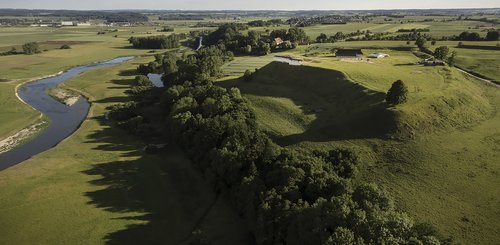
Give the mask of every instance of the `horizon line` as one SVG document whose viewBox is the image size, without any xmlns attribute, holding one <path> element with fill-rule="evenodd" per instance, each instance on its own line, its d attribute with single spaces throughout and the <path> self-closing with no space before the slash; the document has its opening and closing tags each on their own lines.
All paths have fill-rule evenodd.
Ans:
<svg viewBox="0 0 500 245">
<path fill-rule="evenodd" d="M 34 9 L 26 8 L 0 8 L 0 10 L 46 10 L 59 11 L 63 10 L 70 11 L 185 11 L 195 11 L 199 12 L 208 11 L 246 11 L 250 12 L 267 11 L 295 12 L 300 11 L 306 12 L 307 11 L 372 11 L 395 10 L 465 10 L 474 9 L 478 10 L 489 9 L 489 10 L 496 9 L 500 10 L 500 6 L 498 7 L 475 7 L 441 8 L 398 8 L 362 9 L 292 9 L 288 10 L 278 9 L 152 9 L 148 8 L 142 9 L 138 8 L 122 9 L 67 9 L 63 8 L 59 9 L 57 8 L 32 8 Z"/>
</svg>

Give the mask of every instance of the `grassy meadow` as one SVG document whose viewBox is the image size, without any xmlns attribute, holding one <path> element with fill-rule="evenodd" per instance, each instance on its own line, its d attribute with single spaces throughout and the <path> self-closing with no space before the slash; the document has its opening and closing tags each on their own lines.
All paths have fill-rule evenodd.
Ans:
<svg viewBox="0 0 500 245">
<path fill-rule="evenodd" d="M 22 55 L 0 56 L 0 102 L 2 106 L 0 110 L 0 140 L 36 122 L 40 114 L 18 100 L 15 95 L 15 88 L 21 83 L 44 76 L 55 74 L 73 67 L 111 59 L 121 56 L 135 56 L 146 55 L 149 50 L 136 50 L 128 48 L 127 36 L 114 38 L 111 34 L 97 35 L 98 28 L 46 28 L 24 27 L 0 27 L 0 49 L 10 50 L 13 46 L 19 48 L 23 43 L 36 41 L 41 42 L 41 49 L 52 48 L 47 51 L 33 55 Z M 128 35 L 135 33 L 145 33 L 145 29 L 132 28 L 132 29 L 122 31 Z M 69 44 L 72 48 L 63 50 L 58 48 L 65 43 Z M 48 45 L 43 43 L 53 43 Z M 21 37 L 23 41 L 19 42 Z"/>
<path fill-rule="evenodd" d="M 272 63 L 260 69 L 250 82 L 234 79 L 220 81 L 221 86 L 237 86 L 254 107 L 259 124 L 282 145 L 300 150 L 327 149 L 334 147 L 347 147 L 358 151 L 364 164 L 359 179 L 378 183 L 388 189 L 396 198 L 399 206 L 421 222 L 428 222 L 434 225 L 445 235 L 454 237 L 456 241 L 466 244 L 494 244 L 498 238 L 495 230 L 500 229 L 497 221 L 499 197 L 499 176 L 500 167 L 498 146 L 500 117 L 496 112 L 500 104 L 499 90 L 462 74 L 455 69 L 446 67 L 425 67 L 414 63 L 420 60 L 408 51 L 382 50 L 367 50 L 366 53 L 378 51 L 390 54 L 390 58 L 367 61 L 343 60 L 328 56 L 306 57 L 306 64 L 298 68 L 279 63 Z M 409 103 L 396 107 L 387 107 L 384 101 L 385 93 L 396 79 L 404 80 L 409 88 Z"/>
<path fill-rule="evenodd" d="M 131 61 L 122 65 L 90 71 L 66 82 L 66 86 L 80 91 L 89 96 L 93 104 L 90 116 L 76 133 L 55 148 L 0 173 L 0 205 L 5 208 L 0 209 L 0 244 L 101 244 L 106 242 L 116 244 L 158 243 L 165 244 L 187 244 L 194 239 L 191 233 L 201 229 L 204 238 L 218 244 L 244 244 L 248 240 L 245 226 L 226 203 L 223 197 L 216 196 L 199 173 L 179 149 L 171 145 L 168 150 L 160 155 L 145 155 L 141 141 L 112 126 L 103 119 L 107 106 L 127 99 L 125 92 L 130 86 L 133 76 L 124 75 L 122 71 L 135 68 L 144 59 Z"/>
<path fill-rule="evenodd" d="M 223 87 L 238 87 L 254 108 L 260 126 L 281 145 L 303 151 L 341 147 L 354 149 L 363 160 L 358 180 L 376 182 L 390 191 L 397 201 L 397 206 L 422 222 L 432 223 L 444 234 L 463 244 L 497 244 L 499 239 L 500 167 L 500 90 L 448 67 L 426 67 L 415 64 L 419 59 L 408 50 L 417 47 L 404 41 L 358 41 L 307 45 L 285 53 L 305 58 L 304 66 L 294 67 L 272 61 L 273 54 L 261 57 L 237 57 L 223 67 L 225 77 L 217 83 Z M 140 57 L 121 65 L 86 72 L 66 82 L 65 86 L 78 91 L 90 98 L 92 108 L 89 117 L 78 131 L 55 148 L 0 173 L 0 244 L 136 244 L 141 243 L 186 244 L 203 237 L 216 244 L 247 244 L 249 230 L 222 197 L 216 196 L 182 151 L 171 145 L 161 155 L 145 155 L 142 150 L 144 143 L 118 129 L 103 119 L 108 105 L 128 101 L 126 91 L 130 88 L 136 65 L 150 61 L 152 57 Z M 198 21 L 160 21 L 157 16 L 150 16 L 152 25 L 133 27 L 74 27 L 62 28 L 28 27 L 0 27 L 0 53 L 15 48 L 19 50 L 24 42 L 39 42 L 43 53 L 32 55 L 0 56 L 0 140 L 41 119 L 40 114 L 18 100 L 15 95 L 15 86 L 32 79 L 52 74 L 77 66 L 124 56 L 149 56 L 149 50 L 130 49 L 127 39 L 131 36 L 160 35 L 165 33 L 156 31 L 165 26 L 174 27 L 176 33 L 215 28 L 193 28 Z M 479 32 L 483 37 L 491 24 L 475 21 L 444 21 L 422 22 L 427 18 L 446 20 L 446 16 L 412 16 L 385 22 L 383 17 L 377 17 L 368 22 L 339 25 L 319 25 L 303 28 L 313 40 L 321 33 L 330 35 L 366 30 L 374 32 L 395 32 L 400 29 L 429 28 L 431 36 L 457 35 L 463 31 Z M 457 47 L 458 41 L 439 42 L 430 49 L 444 45 L 458 52 L 457 66 L 500 81 L 500 50 L 466 49 Z M 330 51 L 335 48 L 362 48 L 364 53 L 379 52 L 390 54 L 390 58 L 355 61 L 335 58 Z M 409 87 L 409 102 L 391 108 L 384 103 L 385 94 L 393 82 L 402 79 Z M 247 70 L 258 69 L 250 83 L 237 78 Z M 496 46 L 498 42 L 463 42 L 472 45 Z M 288 28 L 283 26 L 250 28 L 259 31 Z M 73 49 L 59 50 L 61 44 L 70 44 Z M 215 19 L 207 21 L 220 22 L 235 21 L 228 19 Z M 202 236 L 192 235 L 200 229 Z"/>
</svg>

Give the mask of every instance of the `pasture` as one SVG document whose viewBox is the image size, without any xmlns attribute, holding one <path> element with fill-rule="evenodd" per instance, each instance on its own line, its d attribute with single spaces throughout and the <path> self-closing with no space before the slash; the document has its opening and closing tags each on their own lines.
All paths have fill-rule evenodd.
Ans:
<svg viewBox="0 0 500 245">
<path fill-rule="evenodd" d="M 409 51 L 416 45 L 402 41 L 354 41 L 302 46 L 286 53 L 305 58 L 305 66 L 298 67 L 272 62 L 274 54 L 260 57 L 238 57 L 223 66 L 224 76 L 217 84 L 227 87 L 238 87 L 253 106 L 259 125 L 281 145 L 299 150 L 328 150 L 334 147 L 352 148 L 361 156 L 362 164 L 358 180 L 375 182 L 388 189 L 397 200 L 397 206 L 422 222 L 432 223 L 443 233 L 465 244 L 493 244 L 498 241 L 500 182 L 500 128 L 500 90 L 467 76 L 450 67 L 426 67 L 416 64 L 419 59 Z M 177 34 L 214 28 L 192 27 L 199 21 L 160 21 L 157 16 L 150 16 L 152 24 L 134 27 L 78 27 L 56 28 L 34 27 L 0 27 L 0 53 L 15 48 L 19 50 L 24 42 L 40 42 L 43 53 L 32 55 L 0 56 L 0 140 L 39 120 L 39 114 L 17 100 L 14 93 L 16 85 L 34 78 L 53 74 L 72 67 L 124 56 L 142 56 L 127 63 L 84 73 L 64 85 L 88 96 L 93 104 L 90 116 L 75 134 L 54 148 L 10 169 L 0 172 L 0 222 L 0 244 L 58 244 L 135 243 L 160 241 L 165 244 L 186 244 L 201 237 L 191 234 L 198 230 L 212 243 L 241 244 L 248 240 L 248 230 L 222 197 L 217 197 L 182 151 L 171 145 L 167 151 L 159 155 L 144 155 L 144 143 L 118 129 L 103 119 L 107 106 L 129 100 L 126 93 L 131 85 L 135 67 L 152 59 L 153 51 L 130 49 L 127 39 L 132 36 L 169 34 L 157 31 L 164 26 L 172 26 Z M 338 32 L 348 33 L 362 30 L 396 33 L 398 29 L 429 28 L 431 37 L 457 35 L 463 31 L 474 31 L 484 36 L 491 24 L 475 21 L 446 21 L 447 16 L 413 16 L 387 21 L 379 16 L 367 22 L 338 25 L 318 25 L 304 28 L 313 41 L 321 32 L 331 36 Z M 444 45 L 458 52 L 456 65 L 500 81 L 500 51 L 457 48 L 458 41 L 438 42 L 431 49 Z M 410 94 L 408 103 L 390 108 L 384 101 L 385 94 L 393 82 L 400 79 L 407 83 Z M 340 48 L 362 48 L 364 53 L 379 52 L 390 54 L 390 58 L 354 60 L 334 58 L 330 50 Z M 255 71 L 254 78 L 248 83 L 239 78 L 246 70 Z M 227 19 L 210 19 L 205 22 L 247 22 L 250 18 L 237 20 Z M 249 29 L 260 31 L 290 28 L 284 25 Z M 498 42 L 463 42 L 468 45 L 496 46 Z M 59 50 L 61 44 L 70 44 L 73 49 Z M 431 17 L 438 21 L 423 21 Z"/>
<path fill-rule="evenodd" d="M 497 220 L 498 188 L 492 187 L 500 185 L 498 174 L 500 170 L 498 148 L 500 116 L 495 112 L 500 105 L 499 90 L 462 74 L 453 68 L 416 65 L 417 58 L 407 51 L 381 50 L 365 50 L 388 53 L 392 57 L 379 60 L 356 62 L 326 56 L 305 58 L 309 61 L 303 67 L 294 67 L 273 62 L 259 70 L 250 82 L 235 79 L 220 82 L 223 86 L 239 88 L 255 109 L 259 124 L 282 145 L 296 149 L 325 150 L 335 147 L 347 147 L 356 150 L 362 159 L 363 165 L 359 179 L 375 182 L 390 190 L 396 198 L 399 206 L 420 221 L 432 223 L 445 235 L 453 236 L 455 240 L 467 244 L 473 243 L 492 244 L 497 240 L 495 230 L 500 229 Z M 384 94 L 397 78 L 405 81 L 410 91 L 408 103 L 395 107 L 387 107 L 384 101 Z"/>
<path fill-rule="evenodd" d="M 146 155 L 142 150 L 145 144 L 103 120 L 106 106 L 129 99 L 125 93 L 131 86 L 133 74 L 123 74 L 150 58 L 131 61 L 122 65 L 87 72 L 67 82 L 66 86 L 80 91 L 89 97 L 92 102 L 92 109 L 89 117 L 75 134 L 54 148 L 10 169 L 0 172 L 0 209 L 1 244 L 101 244 L 105 242 L 115 244 L 157 243 L 168 244 L 187 244 L 198 239 L 206 239 L 217 244 L 246 244 L 247 236 L 245 225 L 231 210 L 223 197 L 217 197 L 204 181 L 203 177 L 178 148 L 171 144 L 167 151 L 159 155 Z M 201 231 L 202 235 L 192 235 L 197 230 Z"/>
</svg>

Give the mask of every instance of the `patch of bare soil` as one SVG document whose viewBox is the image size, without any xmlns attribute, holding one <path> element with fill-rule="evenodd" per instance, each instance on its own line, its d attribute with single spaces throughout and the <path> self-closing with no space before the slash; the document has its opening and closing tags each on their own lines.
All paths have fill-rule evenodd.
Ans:
<svg viewBox="0 0 500 245">
<path fill-rule="evenodd" d="M 42 129 L 47 122 L 43 121 L 42 122 L 34 124 L 28 127 L 21 130 L 15 134 L 0 141 L 0 153 L 3 153 L 8 151 L 12 149 L 28 138 L 32 136 L 37 133 L 40 129 Z"/>
<path fill-rule="evenodd" d="M 65 89 L 58 87 L 51 89 L 48 92 L 49 95 L 60 102 L 68 106 L 72 106 L 73 105 L 79 100 L 80 96 L 80 95 L 75 92 Z"/>
</svg>

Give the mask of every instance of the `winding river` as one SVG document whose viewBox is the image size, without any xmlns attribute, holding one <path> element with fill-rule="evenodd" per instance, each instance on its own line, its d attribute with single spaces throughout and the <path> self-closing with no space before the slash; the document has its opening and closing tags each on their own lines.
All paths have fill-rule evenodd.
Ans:
<svg viewBox="0 0 500 245">
<path fill-rule="evenodd" d="M 56 76 L 39 80 L 22 85 L 18 91 L 18 95 L 23 101 L 42 113 L 50 119 L 50 125 L 33 139 L 28 142 L 8 151 L 4 153 L 0 154 L 0 171 L 22 162 L 36 155 L 52 148 L 75 132 L 86 118 L 90 108 L 90 104 L 86 99 L 82 97 L 72 106 L 67 106 L 57 101 L 48 95 L 46 91 L 51 88 L 55 87 L 61 83 L 86 71 L 113 65 L 120 64 L 133 58 L 134 57 L 123 57 L 95 64 L 80 66 L 71 69 Z"/>
</svg>

